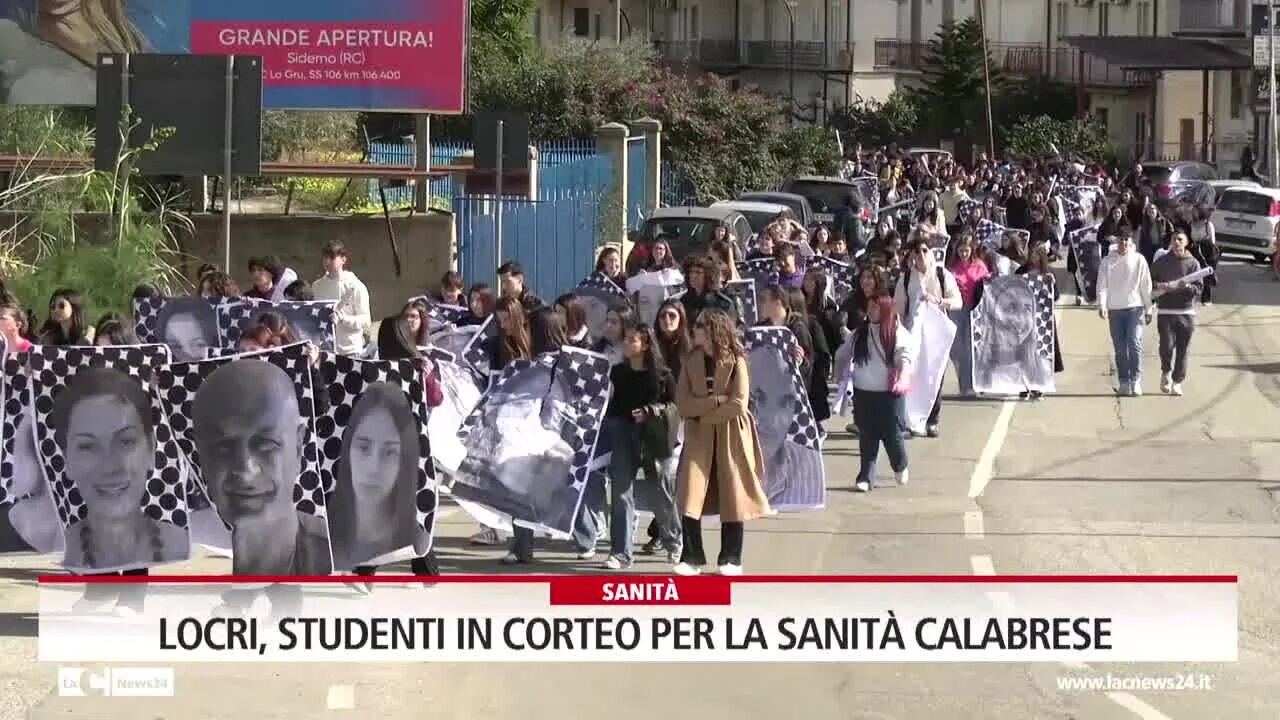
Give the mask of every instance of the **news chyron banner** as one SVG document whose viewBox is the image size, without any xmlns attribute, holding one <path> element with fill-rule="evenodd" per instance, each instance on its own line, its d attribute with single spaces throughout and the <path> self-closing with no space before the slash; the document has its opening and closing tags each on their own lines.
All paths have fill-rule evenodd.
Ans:
<svg viewBox="0 0 1280 720">
<path fill-rule="evenodd" d="M 293 584 L 234 585 L 199 578 L 151 577 L 143 613 L 129 617 L 75 612 L 86 586 L 75 577 L 43 578 L 40 585 L 39 660 L 57 662 L 739 662 L 1220 662 L 1237 660 L 1237 583 L 1235 577 L 831 577 L 446 577 L 425 588 L 416 577 L 381 578 L 371 595 L 360 595 L 331 577 Z"/>
</svg>

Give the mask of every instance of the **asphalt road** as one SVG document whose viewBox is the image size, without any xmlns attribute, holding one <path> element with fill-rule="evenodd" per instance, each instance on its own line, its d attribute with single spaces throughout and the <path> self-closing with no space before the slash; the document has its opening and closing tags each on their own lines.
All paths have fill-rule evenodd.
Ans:
<svg viewBox="0 0 1280 720">
<path fill-rule="evenodd" d="M 399 718 L 558 720 L 592 713 L 620 720 L 660 717 L 731 718 L 1022 720 L 1273 720 L 1280 713 L 1280 484 L 1280 287 L 1257 266 L 1223 265 L 1218 303 L 1201 311 L 1184 398 L 1155 394 L 1158 372 L 1153 328 L 1147 332 L 1147 397 L 1117 400 L 1105 326 L 1092 310 L 1063 303 L 1060 335 L 1068 371 L 1058 377 L 1058 395 L 1039 402 L 947 402 L 941 439 L 911 441 L 912 484 L 859 496 L 849 491 L 857 465 L 856 444 L 842 432 L 833 432 L 827 452 L 829 499 L 826 511 L 782 516 L 749 525 L 746 544 L 747 571 L 765 573 L 1208 573 L 1240 576 L 1240 662 L 1200 666 L 1003 664 L 867 665 L 225 665 L 179 666 L 173 699 L 61 698 L 54 693 L 55 667 L 35 664 L 35 577 L 52 568 L 43 558 L 0 558 L 0 717 L 124 719 Z M 1133 693 L 1059 690 L 1061 677 L 1207 673 L 1213 689 Z M 466 547 L 464 539 L 476 527 L 459 513 L 444 521 L 440 543 L 447 572 L 502 572 L 501 550 Z M 571 572 L 583 568 L 569 553 L 544 548 L 540 572 Z M 222 571 L 227 561 L 208 558 L 185 569 Z M 636 565 L 639 572 L 662 572 L 665 566 L 649 559 Z"/>
</svg>

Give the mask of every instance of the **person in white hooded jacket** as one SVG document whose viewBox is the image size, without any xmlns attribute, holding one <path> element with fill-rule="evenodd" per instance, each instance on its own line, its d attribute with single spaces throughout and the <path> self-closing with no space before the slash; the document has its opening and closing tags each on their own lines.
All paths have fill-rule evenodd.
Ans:
<svg viewBox="0 0 1280 720">
<path fill-rule="evenodd" d="M 1142 394 L 1141 381 L 1144 325 L 1151 321 L 1152 281 L 1146 258 L 1134 251 L 1133 237 L 1126 232 L 1111 241 L 1111 251 L 1100 263 L 1097 282 L 1097 300 L 1099 315 L 1108 321 L 1113 346 L 1118 384 L 1116 394 L 1123 396 L 1138 396 Z"/>
<path fill-rule="evenodd" d="M 903 392 L 909 381 L 917 350 L 916 339 L 910 330 L 901 324 L 892 297 L 884 292 L 869 303 L 867 320 L 854 330 L 848 341 L 852 348 L 852 357 L 848 372 L 853 390 L 854 419 L 858 429 L 861 468 L 855 481 L 855 491 L 868 493 L 874 486 L 874 475 L 880 444 L 884 446 L 899 485 L 908 483 L 908 459 L 906 445 L 899 429 Z"/>
</svg>

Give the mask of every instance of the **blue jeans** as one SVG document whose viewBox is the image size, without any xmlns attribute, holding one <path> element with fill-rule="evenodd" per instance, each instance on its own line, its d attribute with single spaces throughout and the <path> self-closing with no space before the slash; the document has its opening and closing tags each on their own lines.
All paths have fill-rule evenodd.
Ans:
<svg viewBox="0 0 1280 720">
<path fill-rule="evenodd" d="M 962 395 L 973 393 L 972 348 L 971 323 L 971 310 L 963 309 L 949 311 L 949 316 L 956 326 L 956 334 L 950 352 L 950 358 L 956 370 L 958 385 Z"/>
<path fill-rule="evenodd" d="M 593 550 L 596 546 L 600 528 L 605 522 L 603 510 L 605 502 L 605 481 L 603 475 L 592 471 L 588 476 L 572 531 L 571 539 L 575 549 L 579 551 Z"/>
<path fill-rule="evenodd" d="M 1142 372 L 1143 330 L 1145 310 L 1142 306 L 1108 311 L 1109 328 L 1114 352 L 1117 377 L 1122 389 L 1140 381 Z"/>
<path fill-rule="evenodd" d="M 883 444 L 893 470 L 898 473 L 908 468 L 906 445 L 899 429 L 899 419 L 901 415 L 902 397 L 889 392 L 867 391 L 854 388 L 854 418 L 859 434 L 859 452 L 861 464 L 857 479 L 874 485 L 875 471 L 880 445 Z"/>
</svg>

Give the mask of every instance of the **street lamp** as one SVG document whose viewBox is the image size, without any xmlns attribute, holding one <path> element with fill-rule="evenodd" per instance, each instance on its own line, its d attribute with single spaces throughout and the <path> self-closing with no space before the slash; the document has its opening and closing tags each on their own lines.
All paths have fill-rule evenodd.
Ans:
<svg viewBox="0 0 1280 720">
<path fill-rule="evenodd" d="M 795 34 L 795 9 L 798 4 L 798 0 L 782 0 L 788 14 L 789 22 L 788 74 L 789 92 L 788 123 L 794 125 L 795 121 L 795 72 L 794 55 L 796 39 Z"/>
</svg>

